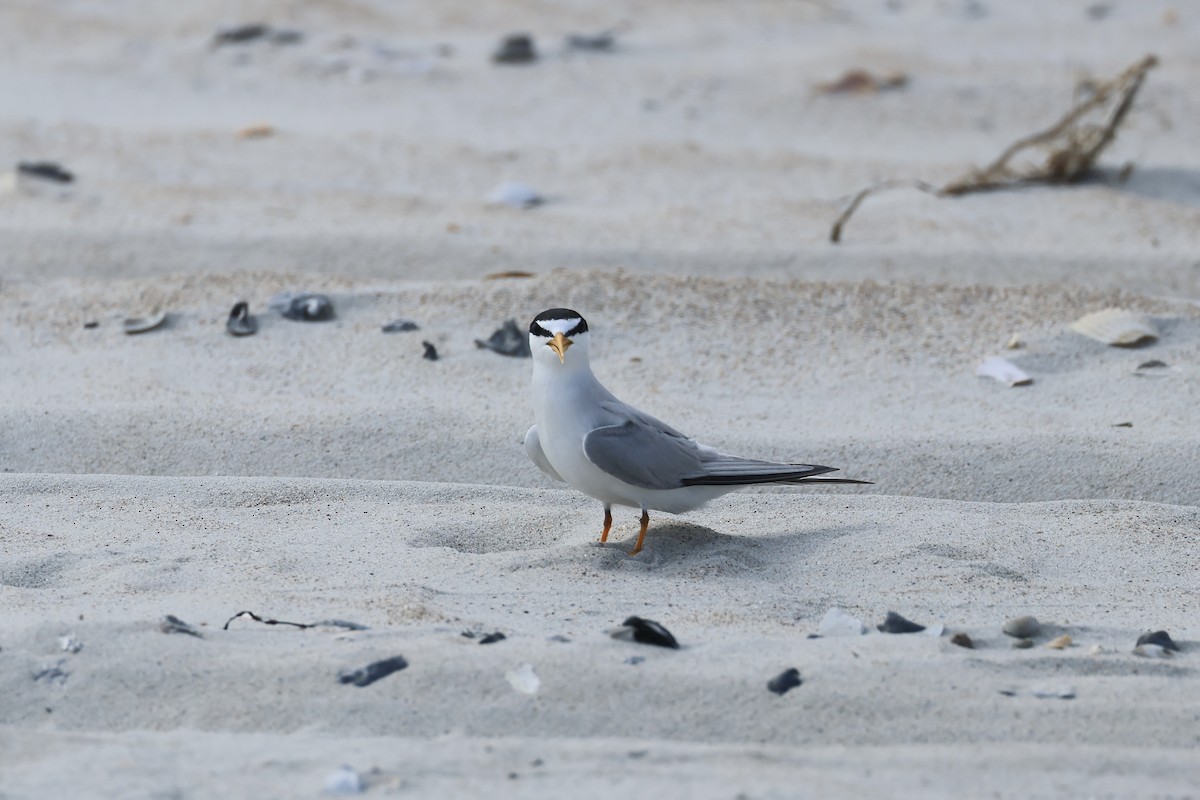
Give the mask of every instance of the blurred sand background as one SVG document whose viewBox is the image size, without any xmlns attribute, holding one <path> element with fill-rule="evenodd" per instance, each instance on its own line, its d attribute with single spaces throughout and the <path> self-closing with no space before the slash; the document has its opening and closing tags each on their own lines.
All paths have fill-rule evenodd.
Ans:
<svg viewBox="0 0 1200 800">
<path fill-rule="evenodd" d="M 362 774 L 366 796 L 465 797 L 1196 796 L 1200 791 L 1197 675 L 1200 499 L 1200 92 L 1200 11 L 1182 2 L 593 2 L 394 3 L 375 0 L 171 3 L 8 0 L 0 8 L 0 174 L 20 161 L 56 160 L 76 182 L 0 181 L 0 797 L 315 797 L 343 762 Z M 722 450 L 838 466 L 873 487 L 744 492 L 683 517 L 656 516 L 642 557 L 627 558 L 635 512 L 617 513 L 616 544 L 599 548 L 600 505 L 549 481 L 523 455 L 530 363 L 475 348 L 502 322 L 562 304 L 587 314 L 597 375 L 618 395 Z M 1095 181 L 942 199 L 903 190 L 869 200 L 834 246 L 827 230 L 852 193 L 880 179 L 951 180 L 1064 114 L 1086 81 L 1107 79 L 1150 52 L 1160 57 Z M 1161 337 L 1135 350 L 1108 347 L 1067 329 L 1077 316 L 1114 305 L 1148 314 Z M 946 635 L 806 639 L 834 605 L 876 624 L 888 610 L 948 628 Z M 295 289 L 327 292 L 338 319 L 306 325 L 266 311 L 271 294 Z M 610 639 L 606 631 L 633 613 L 663 622 L 685 646 L 677 653 Z M 908 76 L 901 89 L 831 96 L 815 88 L 854 68 Z M 365 689 L 337 684 L 337 670 L 402 652 L 411 666 Z M 302 33 L 300 42 L 211 45 L 218 28 L 253 22 Z M 244 608 L 284 620 L 353 619 L 367 631 L 300 630 L 223 621 Z M 534 36 L 540 59 L 517 67 L 489 61 L 501 36 L 521 30 Z M 548 201 L 529 211 L 489 205 L 487 194 L 505 180 L 533 185 Z M 1015 389 L 973 375 L 985 355 L 1007 356 L 1035 380 Z M 999 626 L 1023 613 L 1047 623 L 1033 650 L 1014 650 Z M 1137 635 L 1164 628 L 1184 647 L 1170 660 L 1133 655 Z M 234 301 L 249 300 L 261 331 L 235 340 L 222 327 Z M 618 30 L 612 52 L 571 51 L 564 36 Z M 516 693 L 504 674 L 528 662 L 542 679 L 536 696 Z M 166 310 L 164 329 L 126 337 L 122 319 Z M 205 639 L 158 632 L 165 613 L 201 626 Z M 778 698 L 764 683 L 796 666 L 805 684 Z M 504 631 L 507 640 L 481 648 L 461 631 Z M 383 335 L 380 326 L 403 316 L 422 330 Z M 1042 645 L 1063 632 L 1077 645 L 1058 652 Z M 957 630 L 977 640 L 973 652 L 948 643 Z M 271 125 L 271 136 L 240 138 L 249 125 Z M 422 360 L 422 339 L 436 344 L 441 360 Z M 1047 686 L 1074 699 L 1034 697 Z"/>
</svg>

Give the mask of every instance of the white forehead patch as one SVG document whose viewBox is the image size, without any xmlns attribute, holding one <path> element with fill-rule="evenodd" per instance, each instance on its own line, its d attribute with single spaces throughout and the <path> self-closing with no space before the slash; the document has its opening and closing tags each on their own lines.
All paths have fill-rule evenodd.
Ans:
<svg viewBox="0 0 1200 800">
<path fill-rule="evenodd" d="M 560 333 L 566 334 L 578 325 L 582 320 L 577 317 L 567 319 L 545 320 L 537 324 L 547 331 L 548 331 L 551 337 L 556 333 Z"/>
</svg>

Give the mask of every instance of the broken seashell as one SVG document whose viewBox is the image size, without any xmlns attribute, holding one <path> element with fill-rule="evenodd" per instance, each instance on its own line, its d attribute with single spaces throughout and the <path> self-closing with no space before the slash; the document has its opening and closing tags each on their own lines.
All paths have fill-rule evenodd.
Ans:
<svg viewBox="0 0 1200 800">
<path fill-rule="evenodd" d="M 888 611 L 884 622 L 876 625 L 877 630 L 884 633 L 901 634 L 921 632 L 925 630 L 925 626 L 912 622 L 896 612 Z"/>
<path fill-rule="evenodd" d="M 536 694 L 540 687 L 540 680 L 531 664 L 523 663 L 515 669 L 505 673 L 505 678 L 514 689 L 522 694 L 531 695 Z"/>
<path fill-rule="evenodd" d="M 257 332 L 257 320 L 249 314 L 249 306 L 245 301 L 240 301 L 234 305 L 226 322 L 226 330 L 231 335 L 237 337 L 252 335 Z"/>
<path fill-rule="evenodd" d="M 180 633 L 185 634 L 199 638 L 204 638 L 201 632 L 196 628 L 171 614 L 167 614 L 159 621 L 159 630 L 165 634 Z"/>
<path fill-rule="evenodd" d="M 331 301 L 326 295 L 306 292 L 296 292 L 288 291 L 278 293 L 270 298 L 268 302 L 268 308 L 277 312 L 287 319 L 299 321 L 325 321 L 334 318 L 334 309 Z"/>
<path fill-rule="evenodd" d="M 544 199 L 536 190 L 520 182 L 505 182 L 496 187 L 487 197 L 487 201 L 492 204 L 509 206 L 513 208 L 528 209 L 533 208 L 543 203 Z"/>
<path fill-rule="evenodd" d="M 167 320 L 167 316 L 166 312 L 161 312 L 145 317 L 133 317 L 125 319 L 123 323 L 123 329 L 126 334 L 132 335 L 151 331 L 156 329 L 163 325 Z"/>
<path fill-rule="evenodd" d="M 960 632 L 953 635 L 950 640 L 951 643 L 958 646 L 969 649 L 974 649 L 974 644 L 968 634 Z"/>
<path fill-rule="evenodd" d="M 422 345 L 424 349 L 422 357 L 426 360 L 435 361 L 439 359 L 439 355 L 435 346 L 430 341 L 422 341 Z"/>
<path fill-rule="evenodd" d="M 1040 632 L 1041 626 L 1038 620 L 1032 616 L 1022 616 L 1008 620 L 1004 624 L 1002 630 L 1007 635 L 1022 639 L 1028 638 L 1033 636 Z"/>
<path fill-rule="evenodd" d="M 1045 645 L 1046 648 L 1060 650 L 1065 649 L 1072 645 L 1072 638 L 1068 635 L 1064 634 L 1052 640 Z"/>
<path fill-rule="evenodd" d="M 975 374 L 981 377 L 989 377 L 1010 386 L 1023 386 L 1032 384 L 1033 379 L 1008 360 L 998 356 L 993 356 L 984 359 L 977 367 Z"/>
<path fill-rule="evenodd" d="M 514 319 L 509 319 L 486 340 L 475 339 L 475 343 L 478 348 L 491 350 L 499 354 L 512 357 L 531 357 L 529 338 L 518 326 Z"/>
<path fill-rule="evenodd" d="M 794 668 L 789 668 L 768 682 L 767 687 L 770 691 L 778 695 L 782 696 L 792 689 L 802 685 L 802 681 L 798 669 Z"/>
<path fill-rule="evenodd" d="M 1165 629 L 1140 635 L 1135 646 L 1141 646 L 1149 644 L 1158 646 L 1168 650 L 1177 652 L 1180 651 L 1178 644 L 1173 641 Z"/>
<path fill-rule="evenodd" d="M 818 627 L 818 635 L 822 637 L 857 636 L 866 633 L 866 628 L 862 621 L 837 607 L 829 609 L 822 619 Z"/>
<path fill-rule="evenodd" d="M 352 684 L 359 687 L 365 687 L 393 673 L 405 669 L 409 663 L 401 656 L 396 656 L 377 661 L 360 668 L 340 670 L 337 677 L 340 684 Z"/>
<path fill-rule="evenodd" d="M 630 616 L 622 624 L 623 630 L 619 630 L 615 636 L 622 636 L 631 632 L 632 638 L 636 642 L 674 649 L 679 649 L 679 645 L 673 636 L 666 628 L 656 621 L 645 619 L 635 616 Z"/>
<path fill-rule="evenodd" d="M 1005 349 L 1018 349 L 1024 347 L 1024 341 L 1018 336 L 1020 335 L 1014 333 L 1005 344 Z"/>
<path fill-rule="evenodd" d="M 530 63 L 538 59 L 532 36 L 522 33 L 506 35 L 492 56 L 493 62 L 500 64 L 519 64 Z"/>
<path fill-rule="evenodd" d="M 1111 346 L 1133 347 L 1158 339 L 1158 332 L 1145 316 L 1121 309 L 1110 308 L 1081 317 L 1069 326 L 1072 330 Z"/>
<path fill-rule="evenodd" d="M 398 319 L 382 326 L 382 332 L 387 333 L 407 332 L 411 331 L 418 330 L 419 326 L 413 321 L 405 319 Z"/>
</svg>

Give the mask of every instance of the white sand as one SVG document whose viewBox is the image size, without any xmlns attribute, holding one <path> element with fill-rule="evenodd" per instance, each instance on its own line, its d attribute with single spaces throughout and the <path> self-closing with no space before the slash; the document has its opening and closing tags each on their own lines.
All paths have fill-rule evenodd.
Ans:
<svg viewBox="0 0 1200 800">
<path fill-rule="evenodd" d="M 1200 789 L 1196 530 L 1200 527 L 1200 154 L 1195 147 L 1198 13 L 1182 4 L 1122 1 L 1094 20 L 1085 2 L 963 4 L 945 1 L 800 3 L 374 3 L 50 4 L 20 0 L 0 7 L 0 165 L 55 158 L 80 176 L 69 189 L 27 183 L 0 193 L 0 770 L 0 797 L 314 797 L 343 762 L 363 773 L 368 796 L 469 797 L 1194 796 Z M 748 491 L 681 518 L 656 515 L 644 556 L 628 559 L 635 512 L 618 512 L 614 546 L 598 547 L 600 505 L 550 482 L 523 455 L 529 364 L 475 348 L 500 322 L 566 303 L 589 317 L 597 373 L 617 394 L 710 443 L 738 453 L 830 464 L 874 487 Z M 1109 77 L 1150 51 L 1162 58 L 1108 155 L 1106 182 L 941 200 L 903 192 L 868 202 L 835 247 L 824 240 L 842 201 L 870 181 L 898 177 L 948 180 L 1061 115 L 1080 76 Z M 1149 314 L 1162 337 L 1137 350 L 1110 349 L 1066 329 L 1081 314 L 1114 304 Z M 947 634 L 807 639 L 834 605 L 873 625 L 892 609 Z M 906 89 L 876 96 L 822 97 L 811 89 L 853 67 L 909 73 Z M 339 319 L 309 326 L 268 314 L 267 297 L 288 288 L 330 293 Z M 302 45 L 207 46 L 216 25 L 261 20 L 307 33 Z M 678 653 L 611 639 L 605 632 L 633 613 L 665 623 L 684 645 Z M 531 67 L 497 68 L 486 59 L 500 34 L 530 30 L 545 57 Z M 488 208 L 482 198 L 503 179 L 530 182 L 551 200 L 533 211 Z M 613 54 L 564 54 L 560 37 L 629 21 Z M 337 684 L 337 671 L 401 653 L 411 666 L 365 689 Z M 1010 389 L 972 374 L 979 359 L 999 353 L 1033 376 L 1033 386 Z M 242 609 L 289 621 L 355 620 L 364 632 L 223 622 Z M 1015 651 L 1000 624 L 1025 613 L 1048 624 L 1034 649 Z M 1137 635 L 1166 628 L 1185 650 L 1169 660 L 1133 655 Z M 246 340 L 224 335 L 224 317 L 236 299 L 249 300 L 262 329 Z M 165 329 L 128 338 L 120 320 L 160 309 L 172 314 Z M 532 698 L 512 690 L 503 674 L 532 663 L 542 687 Z M 786 667 L 799 668 L 804 684 L 778 698 L 764 684 Z M 165 613 L 202 627 L 204 640 L 157 630 Z M 266 140 L 238 140 L 236 129 L 260 121 L 278 129 Z M 404 316 L 422 330 L 385 336 L 379 326 Z M 459 635 L 465 630 L 509 636 L 487 647 Z M 533 279 L 482 280 L 506 268 L 537 272 Z M 1060 652 L 1042 645 L 1064 632 L 1076 645 Z M 948 642 L 962 630 L 978 643 L 974 652 Z M 443 354 L 435 364 L 420 358 L 426 338 Z M 1038 699 L 1040 689 L 1073 691 L 1073 699 Z M 1124 185 L 1114 174 L 1129 159 L 1138 165 Z M 1150 358 L 1170 366 L 1137 375 Z"/>
</svg>

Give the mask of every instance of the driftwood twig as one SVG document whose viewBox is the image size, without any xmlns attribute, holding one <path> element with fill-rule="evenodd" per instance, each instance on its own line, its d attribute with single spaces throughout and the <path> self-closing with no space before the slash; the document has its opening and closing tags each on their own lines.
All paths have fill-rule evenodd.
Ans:
<svg viewBox="0 0 1200 800">
<path fill-rule="evenodd" d="M 857 193 L 835 221 L 830 232 L 830 241 L 837 243 L 848 220 L 869 196 L 897 188 L 912 188 L 941 197 L 960 196 L 968 193 L 1013 187 L 1030 183 L 1062 184 L 1078 181 L 1091 171 L 1101 153 L 1113 140 L 1149 70 L 1158 64 L 1158 58 L 1149 54 L 1113 79 L 1099 85 L 1089 97 L 1078 104 L 1050 128 L 1019 139 L 1003 151 L 999 157 L 983 169 L 977 169 L 938 188 L 922 181 L 891 180 L 876 184 Z M 1036 148 L 1048 151 L 1044 161 L 1018 169 L 1010 164 L 1022 152 Z M 1110 112 L 1102 123 L 1088 123 L 1083 121 L 1090 113 L 1110 107 Z"/>
</svg>

